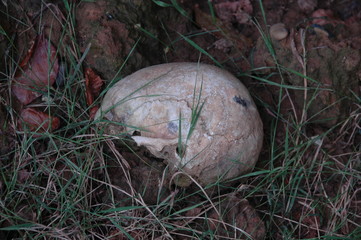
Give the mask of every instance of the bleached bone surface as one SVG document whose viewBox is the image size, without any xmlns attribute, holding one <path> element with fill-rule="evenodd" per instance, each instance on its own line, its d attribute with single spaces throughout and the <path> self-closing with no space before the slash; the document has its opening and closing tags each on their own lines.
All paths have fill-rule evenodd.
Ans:
<svg viewBox="0 0 361 240">
<path fill-rule="evenodd" d="M 116 83 L 106 94 L 96 117 L 112 121 L 115 123 L 107 123 L 106 130 L 109 134 L 118 134 L 122 132 L 128 132 L 137 143 L 146 147 L 153 155 L 166 161 L 173 172 L 181 170 L 190 175 L 204 186 L 220 179 L 225 180 L 239 176 L 252 171 L 257 161 L 261 149 L 263 137 L 263 128 L 261 119 L 254 103 L 248 91 L 240 81 L 228 72 L 214 66 L 195 63 L 172 63 L 158 65 L 139 70 Z M 186 186 L 191 183 L 187 177 L 179 178 L 175 183 L 181 186 Z M 194 130 L 189 134 L 194 125 Z M 198 119 L 196 115 L 200 112 Z M 197 120 L 192 122 L 192 118 Z M 181 149 L 185 149 L 184 154 Z"/>
</svg>

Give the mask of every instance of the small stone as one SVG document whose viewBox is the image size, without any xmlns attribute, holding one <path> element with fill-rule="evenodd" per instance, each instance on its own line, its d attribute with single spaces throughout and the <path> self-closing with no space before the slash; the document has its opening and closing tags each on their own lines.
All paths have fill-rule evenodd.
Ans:
<svg viewBox="0 0 361 240">
<path fill-rule="evenodd" d="M 282 23 L 278 23 L 273 25 L 270 27 L 270 35 L 272 39 L 279 41 L 285 39 L 288 35 L 289 33 L 285 26 L 286 25 Z"/>
</svg>

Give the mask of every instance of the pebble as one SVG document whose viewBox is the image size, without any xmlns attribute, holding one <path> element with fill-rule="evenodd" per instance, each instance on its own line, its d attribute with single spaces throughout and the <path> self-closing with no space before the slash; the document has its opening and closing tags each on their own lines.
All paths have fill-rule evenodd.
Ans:
<svg viewBox="0 0 361 240">
<path fill-rule="evenodd" d="M 272 39 L 279 41 L 285 39 L 288 35 L 289 33 L 285 26 L 286 25 L 282 23 L 278 23 L 273 25 L 270 27 L 270 35 Z"/>
</svg>

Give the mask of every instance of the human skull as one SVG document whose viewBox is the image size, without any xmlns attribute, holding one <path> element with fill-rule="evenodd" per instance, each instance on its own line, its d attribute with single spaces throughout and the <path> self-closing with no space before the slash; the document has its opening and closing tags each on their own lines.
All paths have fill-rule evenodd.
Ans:
<svg viewBox="0 0 361 240">
<path fill-rule="evenodd" d="M 189 176 L 196 180 L 203 186 L 219 180 L 226 180 L 240 176 L 253 170 L 258 158 L 262 146 L 263 136 L 263 125 L 255 105 L 249 93 L 243 84 L 228 72 L 217 67 L 209 65 L 196 63 L 172 63 L 152 66 L 140 70 L 122 79 L 108 90 L 96 115 L 96 119 L 107 119 L 106 130 L 109 134 L 129 133 L 137 144 L 145 147 L 156 157 L 165 160 L 172 172 L 182 171 L 184 175 L 180 174 L 175 183 L 180 186 L 187 187 L 191 182 Z"/>
</svg>

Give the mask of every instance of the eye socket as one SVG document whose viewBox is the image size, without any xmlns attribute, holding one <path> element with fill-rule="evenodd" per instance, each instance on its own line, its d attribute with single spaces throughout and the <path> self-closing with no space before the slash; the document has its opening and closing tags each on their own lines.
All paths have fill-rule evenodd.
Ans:
<svg viewBox="0 0 361 240">
<path fill-rule="evenodd" d="M 167 151 L 163 152 L 164 159 L 165 158 L 169 158 L 170 154 L 168 151 Z"/>
<path fill-rule="evenodd" d="M 133 136 L 141 136 L 141 132 L 139 131 L 134 131 L 132 135 Z"/>
<path fill-rule="evenodd" d="M 181 158 L 183 158 L 186 152 L 186 145 L 180 144 L 182 145 L 178 145 L 176 148 L 176 154 Z"/>
</svg>

